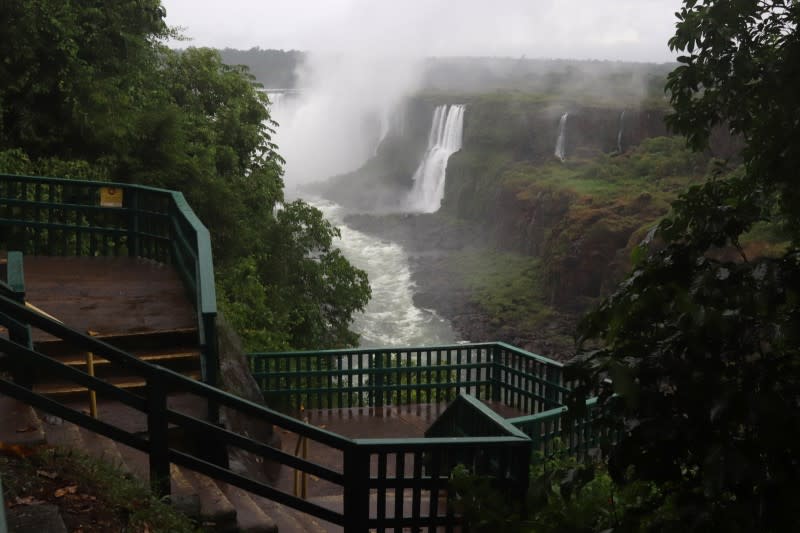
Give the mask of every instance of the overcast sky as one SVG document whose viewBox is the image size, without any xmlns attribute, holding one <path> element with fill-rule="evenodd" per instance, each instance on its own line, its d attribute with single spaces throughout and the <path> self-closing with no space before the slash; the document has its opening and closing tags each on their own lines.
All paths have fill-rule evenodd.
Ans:
<svg viewBox="0 0 800 533">
<path fill-rule="evenodd" d="M 192 40 L 177 46 L 189 45 L 248 49 L 252 47 L 322 51 L 340 51 L 357 50 L 375 53 L 445 56 L 457 55 L 550 58 L 609 59 L 664 62 L 675 59 L 665 44 L 674 31 L 675 13 L 682 4 L 679 0 L 287 0 L 163 0 L 169 25 L 182 27 L 184 35 Z"/>
</svg>

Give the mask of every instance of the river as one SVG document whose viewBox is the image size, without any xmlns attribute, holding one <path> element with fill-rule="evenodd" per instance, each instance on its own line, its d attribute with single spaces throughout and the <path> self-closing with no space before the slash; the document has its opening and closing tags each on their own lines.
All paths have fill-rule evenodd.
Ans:
<svg viewBox="0 0 800 533">
<path fill-rule="evenodd" d="M 399 244 L 379 239 L 348 227 L 343 221 L 347 213 L 345 208 L 326 200 L 312 199 L 307 200 L 321 210 L 330 221 L 341 230 L 341 238 L 335 244 L 353 265 L 367 272 L 372 290 L 372 297 L 364 312 L 355 315 L 353 330 L 361 335 L 361 347 L 429 346 L 455 343 L 457 335 L 449 322 L 431 310 L 415 306 L 413 300 L 414 285 L 412 280 L 408 257 L 404 249 Z"/>
</svg>

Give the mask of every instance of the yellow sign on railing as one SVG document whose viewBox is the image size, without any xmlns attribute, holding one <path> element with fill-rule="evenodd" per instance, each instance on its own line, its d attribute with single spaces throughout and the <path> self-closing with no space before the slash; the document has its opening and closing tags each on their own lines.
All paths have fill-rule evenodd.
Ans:
<svg viewBox="0 0 800 533">
<path fill-rule="evenodd" d="M 100 187 L 100 205 L 103 207 L 122 207 L 123 201 L 123 189 L 116 187 Z"/>
</svg>

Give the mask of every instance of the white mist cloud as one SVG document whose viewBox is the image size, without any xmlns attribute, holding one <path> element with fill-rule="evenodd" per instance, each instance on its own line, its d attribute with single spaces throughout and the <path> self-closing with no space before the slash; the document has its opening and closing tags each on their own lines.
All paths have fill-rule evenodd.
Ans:
<svg viewBox="0 0 800 533">
<path fill-rule="evenodd" d="M 384 49 L 407 50 L 433 56 L 452 55 L 490 56 L 494 55 L 551 58 L 605 59 L 644 61 L 668 61 L 674 59 L 666 44 L 674 29 L 674 13 L 681 5 L 681 0 L 616 0 L 608 2 L 593 0 L 414 0 L 273 0 L 266 2 L 258 0 L 163 0 L 169 24 L 185 27 L 184 33 L 198 46 L 245 48 L 254 47 L 330 51 Z M 632 47 L 632 40 L 612 41 L 608 35 L 633 35 L 633 31 L 641 37 Z"/>
<path fill-rule="evenodd" d="M 418 86 L 421 69 L 418 59 L 408 56 L 385 55 L 373 50 L 368 53 L 328 54 L 316 52 L 310 54 L 299 74 L 299 85 L 303 91 L 290 114 L 277 118 L 280 123 L 275 140 L 282 155 L 286 160 L 284 178 L 290 195 L 294 187 L 357 169 L 372 155 L 383 124 L 385 126 L 394 109 Z"/>
<path fill-rule="evenodd" d="M 257 0 L 163 0 L 169 23 L 183 28 L 192 45 L 247 49 L 253 46 L 311 51 L 298 80 L 303 93 L 291 116 L 277 117 L 281 123 L 275 139 L 285 160 L 287 192 L 299 185 L 356 169 L 373 153 L 381 125 L 405 96 L 414 92 L 420 80 L 422 58 L 433 56 L 504 56 L 538 58 L 616 59 L 646 61 L 671 61 L 666 44 L 674 25 L 673 14 L 680 4 L 680 0 L 618 0 L 610 3 L 593 0 L 403 0 L 272 0 L 268 2 Z"/>
</svg>

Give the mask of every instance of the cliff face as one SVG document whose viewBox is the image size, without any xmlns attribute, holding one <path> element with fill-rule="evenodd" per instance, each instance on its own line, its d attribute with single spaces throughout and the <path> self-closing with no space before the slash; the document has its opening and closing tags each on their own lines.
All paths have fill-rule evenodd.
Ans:
<svg viewBox="0 0 800 533">
<path fill-rule="evenodd" d="M 549 303 L 565 310 L 581 310 L 587 302 L 608 292 L 629 268 L 629 254 L 644 235 L 646 227 L 668 212 L 669 200 L 688 183 L 689 176 L 701 176 L 709 155 L 673 157 L 672 152 L 682 151 L 682 140 L 657 141 L 667 134 L 664 109 L 556 105 L 539 102 L 497 102 L 467 104 L 463 149 L 450 158 L 441 213 L 474 222 L 489 230 L 497 248 L 543 259 Z M 712 144 L 716 156 L 729 157 L 739 149 L 739 143 L 722 130 L 715 132 Z M 559 132 L 559 119 L 568 112 L 565 135 L 566 163 L 560 164 L 553 153 Z M 642 177 L 641 183 L 618 179 L 623 174 Z M 647 143 L 643 156 L 637 146 Z M 611 172 L 607 180 L 603 172 Z"/>
<path fill-rule="evenodd" d="M 616 105 L 578 105 L 512 93 L 463 98 L 427 97 L 412 100 L 407 109 L 404 131 L 391 133 L 378 149 L 378 155 L 359 171 L 330 181 L 322 193 L 343 204 L 367 211 L 397 208 L 397 198 L 404 198 L 412 185 L 411 178 L 424 153 L 435 105 L 450 103 L 465 103 L 463 149 L 450 157 L 440 215 L 476 225 L 498 249 L 541 259 L 547 300 L 558 309 L 573 311 L 584 308 L 587 302 L 608 292 L 628 269 L 630 250 L 645 234 L 647 226 L 668 212 L 670 200 L 693 179 L 704 174 L 708 156 L 689 155 L 680 139 L 668 139 L 664 119 L 666 108 Z M 711 142 L 717 156 L 728 157 L 738 149 L 737 142 L 723 131 L 717 131 Z M 560 119 L 567 112 L 565 139 L 566 162 L 558 162 L 554 154 Z"/>
</svg>

